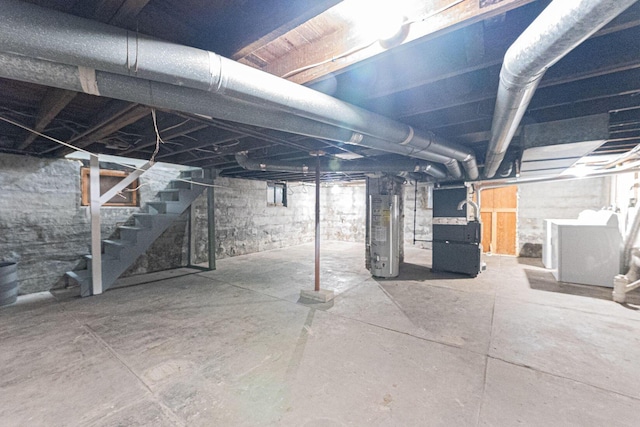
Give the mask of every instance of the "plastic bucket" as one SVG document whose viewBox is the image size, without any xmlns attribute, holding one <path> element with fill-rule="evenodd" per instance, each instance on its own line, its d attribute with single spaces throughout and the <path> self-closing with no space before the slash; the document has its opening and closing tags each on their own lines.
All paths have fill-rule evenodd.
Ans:
<svg viewBox="0 0 640 427">
<path fill-rule="evenodd" d="M 11 304 L 17 301 L 18 286 L 17 267 L 17 263 L 7 262 L 0 262 L 0 306 Z"/>
</svg>

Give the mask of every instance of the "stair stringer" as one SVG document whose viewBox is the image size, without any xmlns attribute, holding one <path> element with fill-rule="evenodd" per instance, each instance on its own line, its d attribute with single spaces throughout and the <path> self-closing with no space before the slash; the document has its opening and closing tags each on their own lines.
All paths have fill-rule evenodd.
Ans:
<svg viewBox="0 0 640 427">
<path fill-rule="evenodd" d="M 103 240 L 102 269 L 102 287 L 104 292 L 110 288 L 115 282 L 170 226 L 196 199 L 204 190 L 205 186 L 189 183 L 181 180 L 171 181 L 168 188 L 159 192 L 158 195 L 160 200 L 147 203 L 145 207 L 147 212 L 133 214 L 135 225 L 118 227 L 121 239 L 109 239 Z M 89 255 L 86 270 L 72 271 L 66 273 L 68 280 L 80 284 L 81 296 L 92 296 L 91 259 Z M 193 182 L 208 183 L 202 178 L 193 178 Z"/>
</svg>

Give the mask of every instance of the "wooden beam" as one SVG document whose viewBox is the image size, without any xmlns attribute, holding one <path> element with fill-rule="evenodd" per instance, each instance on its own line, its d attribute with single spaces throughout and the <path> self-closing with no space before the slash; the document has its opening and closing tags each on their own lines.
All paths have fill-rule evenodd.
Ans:
<svg viewBox="0 0 640 427">
<path fill-rule="evenodd" d="M 178 125 L 169 131 L 165 132 L 160 131 L 160 135 L 163 141 L 169 141 L 178 137 L 186 135 L 209 127 L 209 125 L 202 123 L 185 122 Z M 129 149 L 120 154 L 127 154 L 145 149 L 145 148 L 153 146 L 156 144 L 156 138 L 155 128 L 146 135 L 143 138 L 136 146 Z M 182 152 L 180 149 L 172 154 L 176 154 Z M 157 158 L 164 157 L 162 156 L 157 156 Z"/>
<path fill-rule="evenodd" d="M 198 141 L 194 141 L 190 144 L 178 149 L 173 152 L 157 156 L 158 159 L 169 156 L 173 156 L 190 151 L 215 145 L 216 144 L 223 144 L 246 138 L 248 137 L 233 132 L 224 131 L 221 133 L 210 135 L 206 135 Z M 209 126 L 207 125 L 200 124 L 195 127 L 201 126 L 199 127 L 205 128 Z M 204 138 L 205 142 L 200 141 Z"/>
<path fill-rule="evenodd" d="M 131 27 L 134 25 L 136 17 L 149 2 L 149 0 L 125 0 L 115 14 L 110 20 L 109 23 L 116 26 L 123 27 Z"/>
<path fill-rule="evenodd" d="M 630 49 L 640 35 L 640 28 L 621 31 L 617 36 L 601 37 L 587 40 L 550 69 L 546 74 L 537 90 L 587 79 L 621 73 L 640 68 L 640 58 L 636 50 Z M 390 99 L 385 98 L 368 101 L 361 106 L 382 113 L 376 105 L 387 106 L 391 105 L 393 112 L 388 112 L 396 118 L 403 118 L 423 114 L 467 104 L 495 98 L 498 83 L 497 79 L 491 80 L 479 74 L 483 72 L 498 76 L 499 65 L 497 64 L 487 70 L 468 73 L 468 81 L 477 81 L 482 79 L 486 82 L 476 89 L 466 90 L 459 75 L 456 86 L 434 84 L 420 88 L 416 88 L 403 96 L 401 105 L 393 106 Z M 463 67 L 458 70 L 450 70 L 456 73 L 475 69 L 475 67 Z M 614 84 L 607 89 L 615 89 Z M 626 80 L 619 83 L 625 84 Z"/>
<path fill-rule="evenodd" d="M 87 147 L 94 142 L 107 136 L 115 132 L 149 114 L 150 108 L 148 107 L 114 100 L 110 102 L 108 106 L 100 112 L 92 122 L 87 130 L 68 141 L 69 143 L 81 148 Z M 67 154 L 73 150 L 64 147 L 56 146 L 40 153 L 41 154 L 47 154 L 51 152 L 59 152 L 61 156 Z"/>
<path fill-rule="evenodd" d="M 366 75 L 370 67 L 376 67 L 378 77 L 362 96 L 368 100 L 373 100 L 434 83 L 439 81 L 502 64 L 505 49 L 492 49 L 483 56 L 468 60 L 464 40 L 460 38 L 446 36 L 441 39 L 434 40 L 429 47 L 429 52 L 424 54 L 417 54 L 408 50 L 391 56 L 380 66 L 372 64 L 363 65 L 363 74 Z M 342 86 L 342 79 L 338 76 L 338 85 Z"/>
<path fill-rule="evenodd" d="M 75 14 L 91 19 L 121 27 L 128 27 L 135 23 L 135 19 L 141 11 L 149 2 L 149 0 L 98 0 L 94 2 L 83 1 L 74 7 Z"/>
<path fill-rule="evenodd" d="M 441 37 L 428 43 L 428 54 L 416 54 L 414 49 L 394 52 L 382 61 L 376 61 L 377 80 L 367 89 L 364 99 L 376 99 L 452 77 L 501 64 L 505 52 L 529 23 L 531 19 L 521 16 L 512 16 L 513 22 L 501 27 L 498 34 L 488 29 L 484 39 L 493 39 L 492 47 L 482 56 L 466 60 L 463 54 L 467 45 L 462 38 L 453 34 Z M 634 17 L 640 14 L 640 3 L 638 3 L 573 51 L 564 59 L 552 67 L 547 74 L 547 78 L 554 78 L 561 75 L 578 74 L 578 69 L 587 69 L 604 68 L 606 63 L 619 64 L 623 67 L 638 61 L 636 50 L 632 49 L 640 35 L 638 28 L 639 23 Z M 361 74 L 366 74 L 370 71 L 365 64 Z M 379 75 L 388 69 L 388 75 Z M 342 83 L 338 76 L 338 86 Z M 612 32 L 617 34 L 608 37 Z M 476 25 L 468 27 L 473 29 Z"/>
<path fill-rule="evenodd" d="M 581 102 L 594 101 L 599 99 L 614 98 L 626 95 L 640 95 L 640 68 L 590 79 L 577 81 L 562 85 L 560 88 L 549 86 L 545 86 L 538 90 L 530 105 L 532 111 L 564 105 L 571 105 Z"/>
<path fill-rule="evenodd" d="M 608 24 L 592 36 L 597 37 L 620 31 L 626 29 L 632 28 L 640 25 L 640 3 L 636 3 L 629 7 L 626 11 L 619 15 Z"/>
<path fill-rule="evenodd" d="M 70 140 L 69 143 L 74 143 L 94 133 L 116 118 L 126 114 L 138 105 L 136 104 L 132 104 L 124 101 L 114 100 L 108 103 L 106 107 L 96 114 L 86 130 Z"/>
<path fill-rule="evenodd" d="M 91 16 L 92 19 L 107 23 L 109 23 L 110 19 L 116 12 L 120 6 L 121 0 L 114 1 L 112 0 L 98 0 L 93 8 Z"/>
<path fill-rule="evenodd" d="M 111 0 L 101 0 L 94 6 L 93 13 L 94 18 L 115 25 L 122 25 L 130 19 L 135 18 L 149 0 L 119 0 L 121 3 L 118 7 L 118 3 Z M 34 129 L 41 133 L 51 121 L 77 96 L 77 92 L 54 88 L 50 88 L 41 102 Z M 36 134 L 30 133 L 24 141 L 16 148 L 22 150 L 28 147 L 37 138 Z M 58 150 L 58 146 L 56 148 L 45 151 L 45 153 Z M 86 7 L 86 2 L 81 3 Z M 135 103 L 130 106 L 134 107 Z M 73 7 L 76 6 L 74 2 Z"/>
<path fill-rule="evenodd" d="M 258 141 L 250 137 L 243 136 L 225 139 L 217 142 L 223 144 L 223 143 L 238 140 L 240 144 L 229 147 L 216 147 L 210 142 L 205 146 L 201 145 L 193 147 L 189 153 L 196 151 L 197 155 L 195 158 L 185 153 L 177 155 L 176 157 L 171 159 L 173 163 L 185 164 L 203 161 L 222 157 L 235 154 L 236 152 L 245 151 L 260 150 L 276 146 L 278 144 Z M 209 147 L 206 152 L 201 152 L 197 150 L 206 148 L 204 147 Z"/>
<path fill-rule="evenodd" d="M 40 104 L 35 123 L 34 128 L 37 132 L 42 132 L 53 119 L 74 99 L 77 94 L 77 92 L 54 88 L 49 88 Z M 15 148 L 22 150 L 26 149 L 38 136 L 36 133 L 29 133 L 26 139 Z"/>
<path fill-rule="evenodd" d="M 341 1 L 339 0 L 299 0 L 293 1 L 271 0 L 261 0 L 248 3 L 254 7 L 247 7 L 246 1 L 224 1 L 210 2 L 209 8 L 201 13 L 188 9 L 188 3 L 181 7 L 174 6 L 174 9 L 191 18 L 202 31 L 191 44 L 211 50 L 228 57 L 233 56 L 237 59 L 253 51 L 258 47 L 319 14 Z"/>
<path fill-rule="evenodd" d="M 236 50 L 231 56 L 232 59 L 237 60 L 248 56 L 267 44 L 277 39 L 292 30 L 325 11 L 339 2 L 339 0 L 321 1 L 312 2 L 310 6 L 305 8 L 303 13 L 297 15 L 292 19 L 284 23 L 272 31 L 256 40 Z"/>
<path fill-rule="evenodd" d="M 288 53 L 266 65 L 263 70 L 280 76 L 299 68 L 311 64 L 329 61 L 325 63 L 292 76 L 288 79 L 301 84 L 318 79 L 330 73 L 334 73 L 355 63 L 382 53 L 386 50 L 379 43 L 375 43 L 344 58 L 335 61 L 331 60 L 367 42 L 350 27 L 344 25 L 342 29 L 311 43 L 291 49 Z M 405 44 L 419 39 L 432 38 L 454 30 L 506 12 L 530 3 L 535 0 L 504 0 L 481 7 L 478 1 L 463 1 L 456 3 L 451 0 L 440 0 L 436 2 L 423 2 L 422 10 L 417 12 L 417 16 L 427 16 L 435 11 L 442 10 L 434 16 L 412 23 L 407 36 L 401 44 Z M 456 4 L 444 10 L 447 5 Z"/>
<path fill-rule="evenodd" d="M 77 140 L 74 145 L 80 148 L 86 147 L 103 138 L 104 138 L 125 127 L 136 122 L 142 118 L 149 115 L 151 111 L 150 107 L 134 104 L 132 108 L 124 114 L 116 116 L 106 120 L 103 126 L 100 127 L 90 134 L 81 139 Z"/>
</svg>

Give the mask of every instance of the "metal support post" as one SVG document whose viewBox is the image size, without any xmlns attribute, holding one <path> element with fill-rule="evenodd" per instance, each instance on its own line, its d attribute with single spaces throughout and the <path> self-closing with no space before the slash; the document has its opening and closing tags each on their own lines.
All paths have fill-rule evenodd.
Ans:
<svg viewBox="0 0 640 427">
<path fill-rule="evenodd" d="M 216 265 L 215 222 L 215 210 L 214 187 L 207 187 L 207 210 L 208 232 L 208 265 L 210 270 L 216 270 Z M 215 175 L 214 169 L 209 169 L 205 171 L 208 183 L 212 183 Z"/>
<path fill-rule="evenodd" d="M 188 266 L 194 266 L 196 263 L 196 250 L 195 246 L 196 236 L 196 210 L 195 203 L 192 203 L 189 207 L 188 237 Z"/>
<path fill-rule="evenodd" d="M 417 244 L 416 243 L 416 237 L 417 215 L 417 189 L 418 183 L 417 179 L 415 180 L 414 181 L 414 204 L 413 215 L 414 213 L 413 220 L 413 245 Z"/>
<path fill-rule="evenodd" d="M 315 202 L 315 285 L 314 290 L 319 293 L 320 289 L 320 155 L 317 153 L 316 158 L 315 185 L 316 185 Z"/>
<path fill-rule="evenodd" d="M 92 283 L 92 295 L 98 295 L 102 293 L 102 274 L 101 251 L 101 231 L 100 208 L 101 204 L 100 197 L 100 172 L 98 155 L 90 155 L 90 205 L 91 227 Z"/>
</svg>

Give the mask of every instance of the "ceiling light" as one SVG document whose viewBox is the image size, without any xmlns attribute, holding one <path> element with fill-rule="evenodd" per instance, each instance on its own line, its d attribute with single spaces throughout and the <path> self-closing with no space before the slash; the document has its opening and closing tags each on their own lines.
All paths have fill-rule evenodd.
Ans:
<svg viewBox="0 0 640 427">
<path fill-rule="evenodd" d="M 364 156 L 355 153 L 349 152 L 340 152 L 333 155 L 336 157 L 343 160 L 353 160 L 363 158 Z"/>
<path fill-rule="evenodd" d="M 385 41 L 395 39 L 398 35 L 402 33 L 404 25 L 406 21 L 405 13 L 402 1 L 376 0 L 345 0 L 341 5 L 341 12 L 344 17 L 350 20 L 359 34 L 365 39 Z"/>
</svg>

